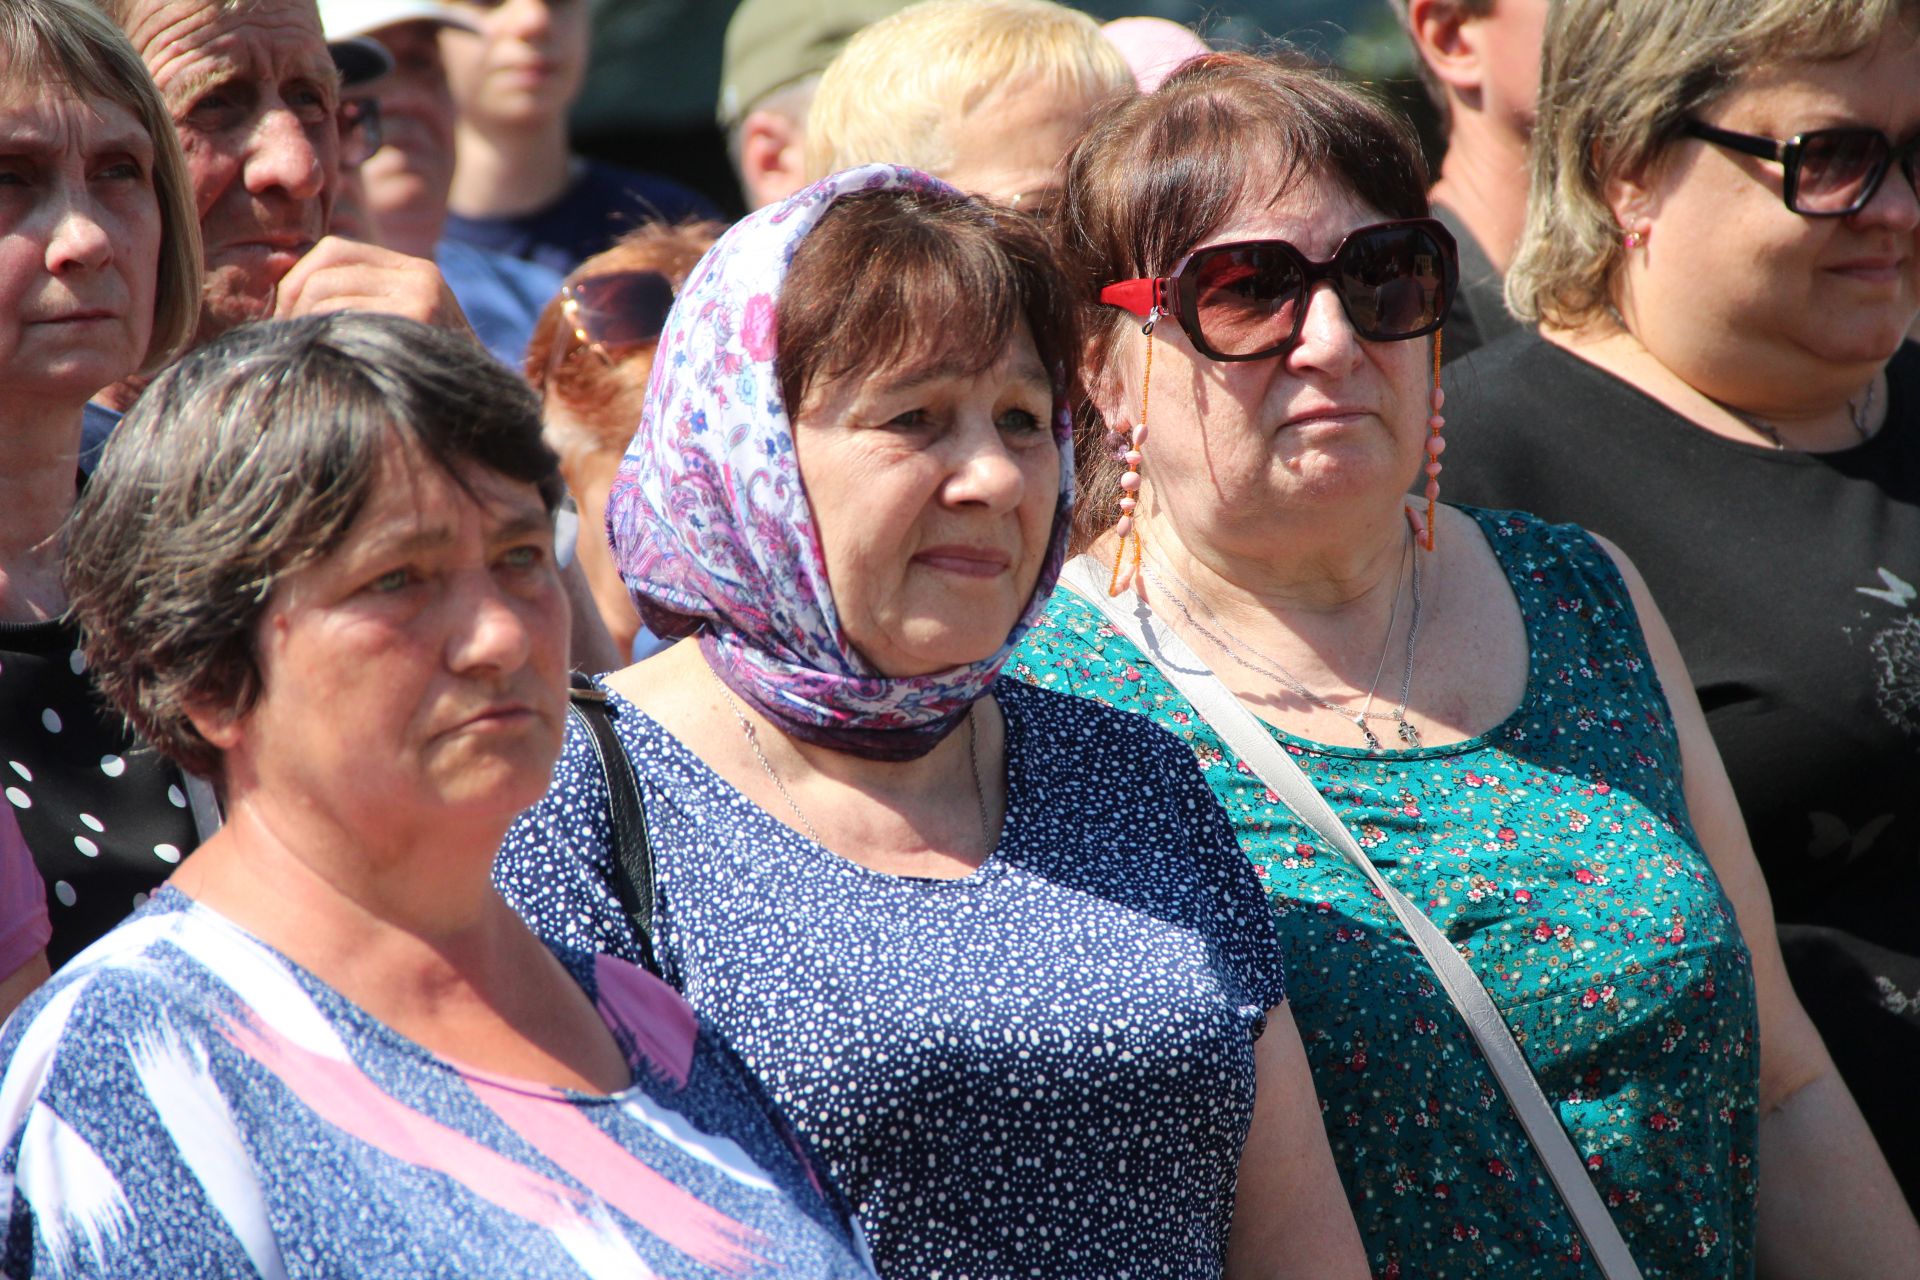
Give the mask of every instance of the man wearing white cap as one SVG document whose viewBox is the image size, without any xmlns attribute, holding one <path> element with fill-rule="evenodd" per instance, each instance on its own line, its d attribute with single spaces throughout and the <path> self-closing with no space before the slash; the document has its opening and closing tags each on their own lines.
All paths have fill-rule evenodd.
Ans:
<svg viewBox="0 0 1920 1280">
<path fill-rule="evenodd" d="M 562 278 L 549 268 L 444 237 L 453 172 L 456 111 L 440 55 L 438 33 L 444 27 L 472 30 L 473 20 L 459 8 L 429 0 L 321 0 L 321 16 L 330 42 L 364 38 L 378 43 L 391 55 L 394 71 L 354 92 L 372 95 L 380 104 L 383 144 L 357 172 L 366 219 L 365 237 L 391 249 L 436 261 L 483 344 L 517 371 L 538 312 L 560 288 Z"/>
</svg>

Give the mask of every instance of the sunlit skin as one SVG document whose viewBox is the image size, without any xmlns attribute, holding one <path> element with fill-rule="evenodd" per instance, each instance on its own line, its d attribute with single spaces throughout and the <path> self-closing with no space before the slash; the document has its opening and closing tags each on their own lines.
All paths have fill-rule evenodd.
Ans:
<svg viewBox="0 0 1920 1280">
<path fill-rule="evenodd" d="M 1807 218 L 1782 203 L 1782 166 L 1689 139 L 1671 147 L 1649 173 L 1631 176 L 1610 193 L 1620 225 L 1647 231 L 1645 250 L 1627 254 L 1619 304 L 1633 333 L 1664 367 L 1700 393 L 1769 418 L 1831 416 L 1834 439 L 1844 444 L 1852 432 L 1838 416 L 1843 401 L 1857 399 L 1903 340 L 1920 307 L 1920 200 L 1897 167 L 1863 211 L 1845 218 Z M 1701 115 L 1722 128 L 1777 138 L 1824 127 L 1870 125 L 1899 143 L 1920 134 L 1920 39 L 1896 21 L 1876 44 L 1851 57 L 1830 63 L 1787 63 L 1757 69 Z"/>
<path fill-rule="evenodd" d="M 1057 191 L 1063 159 L 1084 128 L 1097 103 L 1038 81 L 1015 83 L 1007 80 L 979 99 L 969 110 L 944 124 L 941 137 L 951 156 L 937 173 L 959 189 L 1003 203 L 1026 203 L 1037 198 L 1051 199 Z"/>
<path fill-rule="evenodd" d="M 1176 323 L 1157 325 L 1142 506 L 1149 518 L 1164 512 L 1208 549 L 1266 560 L 1277 519 L 1328 526 L 1363 514 L 1381 529 L 1396 526 L 1379 518 L 1396 504 L 1422 462 L 1431 346 L 1428 341 L 1367 342 L 1357 337 L 1330 286 L 1312 290 L 1297 343 L 1272 359 L 1218 363 L 1196 352 Z M 1328 258 L 1350 230 L 1385 218 L 1336 187 L 1301 184 L 1270 204 L 1252 204 L 1196 247 L 1262 238 L 1286 240 L 1315 261 Z M 1102 391 L 1107 421 L 1137 423 L 1144 352 L 1136 327 L 1120 344 L 1125 383 Z M 1397 558 L 1397 542 L 1383 552 Z"/>
<path fill-rule="evenodd" d="M 284 797 L 298 822 L 354 833 L 372 822 L 391 833 L 381 841 L 356 841 L 356 858 L 374 857 L 383 842 L 397 855 L 458 825 L 502 825 L 543 793 L 564 725 L 567 612 L 552 552 L 550 520 L 535 488 L 474 467 L 462 475 L 472 493 L 413 452 L 396 447 L 383 459 L 378 487 L 337 550 L 279 582 L 255 637 L 263 694 L 239 719 L 217 723 L 210 737 L 227 752 L 228 777 L 265 797 Z M 406 832 L 399 816 L 409 815 L 425 829 Z"/>
<path fill-rule="evenodd" d="M 458 6 L 477 24 L 478 32 L 443 27 L 439 35 L 440 48 L 458 114 L 454 183 L 448 197 L 451 210 L 470 217 L 514 216 L 548 208 L 566 192 L 573 171 L 566 112 L 580 90 L 586 70 L 588 39 L 587 0 L 505 0 Z"/>
<path fill-rule="evenodd" d="M 95 391 L 134 370 L 144 358 L 152 327 L 161 220 L 153 183 L 153 144 L 137 118 L 128 109 L 104 100 L 83 101 L 64 88 L 13 86 L 0 96 L 0 382 L 10 398 L 46 399 L 70 413 Z"/>
<path fill-rule="evenodd" d="M 940 372 L 910 380 L 898 376 L 855 374 L 815 384 L 795 421 L 795 452 L 821 542 L 838 618 L 849 641 L 878 671 L 891 676 L 926 674 L 981 660 L 1000 649 L 1032 596 L 1047 550 L 1060 481 L 1060 456 L 1051 431 L 1052 388 L 1023 320 L 997 361 L 979 373 Z"/>
<path fill-rule="evenodd" d="M 468 463 L 455 480 L 412 448 L 389 440 L 370 499 L 336 547 L 278 581 L 253 636 L 261 692 L 245 712 L 209 705 L 192 710 L 195 726 L 220 752 L 228 823 L 180 866 L 171 883 L 285 954 L 388 1027 L 437 1054 L 504 1076 L 600 1094 L 629 1085 L 632 1071 L 585 995 L 492 888 L 488 874 L 494 850 L 513 817 L 543 793 L 565 729 L 568 612 L 553 560 L 549 516 L 535 487 Z"/>
<path fill-rule="evenodd" d="M 458 4 L 480 27 L 477 33 L 446 27 L 438 33 L 446 76 L 460 115 L 483 126 L 541 127 L 561 117 L 578 94 L 587 68 L 588 20 L 586 0 L 506 0 L 497 4 Z"/>
<path fill-rule="evenodd" d="M 338 75 L 328 57 L 316 10 L 309 0 L 247 0 L 231 10 L 197 0 L 168 0 L 136 9 L 127 31 L 162 91 L 186 156 L 201 222 L 207 275 L 204 309 L 211 329 L 225 328 L 269 313 L 275 285 L 326 234 L 339 168 Z"/>
</svg>

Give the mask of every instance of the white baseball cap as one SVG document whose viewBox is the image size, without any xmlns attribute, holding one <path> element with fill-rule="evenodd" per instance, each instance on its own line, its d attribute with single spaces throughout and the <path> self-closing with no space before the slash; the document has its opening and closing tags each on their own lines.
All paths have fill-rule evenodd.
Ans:
<svg viewBox="0 0 1920 1280">
<path fill-rule="evenodd" d="M 367 36 L 384 28 L 414 21 L 426 21 L 471 31 L 478 29 L 476 19 L 458 8 L 433 0 L 320 0 L 319 7 L 326 39 L 336 41 Z"/>
</svg>

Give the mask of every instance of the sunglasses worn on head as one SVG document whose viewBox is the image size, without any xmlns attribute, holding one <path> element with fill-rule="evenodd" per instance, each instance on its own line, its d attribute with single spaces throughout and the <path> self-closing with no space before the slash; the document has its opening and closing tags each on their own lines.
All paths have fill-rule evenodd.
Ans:
<svg viewBox="0 0 1920 1280">
<path fill-rule="evenodd" d="M 1283 240 L 1257 240 L 1207 246 L 1183 257 L 1168 276 L 1110 283 L 1100 291 L 1099 300 L 1150 320 L 1157 314 L 1174 316 L 1198 352 L 1215 361 L 1253 360 L 1282 352 L 1298 339 L 1313 286 L 1328 280 L 1357 336 L 1370 341 L 1401 341 L 1433 333 L 1445 321 L 1458 284 L 1457 250 L 1452 235 L 1433 219 L 1410 219 L 1364 226 L 1347 234 L 1330 259 L 1317 263 Z"/>
<path fill-rule="evenodd" d="M 1843 127 L 1815 130 L 1783 140 L 1727 130 L 1691 119 L 1684 124 L 1685 134 L 1734 151 L 1781 164 L 1784 170 L 1783 199 L 1789 209 L 1806 217 L 1844 217 L 1859 213 L 1871 201 L 1896 161 L 1916 195 L 1920 197 L 1920 176 L 1916 176 L 1916 152 L 1920 147 L 1920 136 L 1896 147 L 1885 133 L 1871 127 Z"/>
<path fill-rule="evenodd" d="M 617 359 L 659 338 L 675 295 L 672 283 L 659 272 L 642 270 L 600 274 L 567 284 L 562 289 L 562 314 L 573 329 L 578 345 L 591 347 L 610 359 Z"/>
</svg>

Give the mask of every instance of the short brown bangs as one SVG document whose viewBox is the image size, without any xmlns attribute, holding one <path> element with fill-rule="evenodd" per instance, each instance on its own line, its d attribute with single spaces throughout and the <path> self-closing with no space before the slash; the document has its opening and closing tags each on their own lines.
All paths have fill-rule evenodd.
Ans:
<svg viewBox="0 0 1920 1280">
<path fill-rule="evenodd" d="M 975 375 L 994 364 L 1024 319 L 1050 378 L 1069 367 L 1078 345 L 1076 312 L 1038 224 L 1031 216 L 1002 210 L 963 196 L 893 190 L 846 197 L 829 210 L 795 253 L 777 305 L 778 373 L 788 415 L 795 416 L 820 380 L 883 376 L 908 380 L 935 375 Z"/>
</svg>

